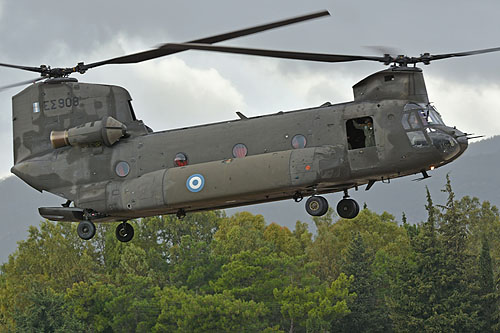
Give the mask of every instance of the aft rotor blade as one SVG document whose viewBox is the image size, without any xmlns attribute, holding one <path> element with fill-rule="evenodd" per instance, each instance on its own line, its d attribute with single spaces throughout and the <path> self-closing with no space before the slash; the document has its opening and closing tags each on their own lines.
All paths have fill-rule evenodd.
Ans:
<svg viewBox="0 0 500 333">
<path fill-rule="evenodd" d="M 34 83 L 41 80 L 45 79 L 45 77 L 41 77 L 34 79 L 20 82 L 4 86 L 0 87 L 0 92 L 9 88 L 11 88 L 19 86 L 23 86 L 29 84 Z"/>
<path fill-rule="evenodd" d="M 36 67 L 26 66 L 16 65 L 10 64 L 0 63 L 0 66 L 5 67 L 20 69 L 33 72 L 42 73 L 42 69 L 40 67 Z"/>
<path fill-rule="evenodd" d="M 163 46 L 172 50 L 186 50 L 190 49 L 210 51 L 240 54 L 260 56 L 279 58 L 300 60 L 335 63 L 336 62 L 345 62 L 366 60 L 371 61 L 376 61 L 385 63 L 393 58 L 388 57 L 372 56 L 344 55 L 302 52 L 286 51 L 263 49 L 244 48 L 225 46 L 218 46 L 194 43 L 170 43 Z"/>
<path fill-rule="evenodd" d="M 459 57 L 468 56 L 487 53 L 500 51 L 500 47 L 495 47 L 497 48 L 492 48 L 476 50 L 471 51 L 452 53 L 435 55 L 425 54 L 420 57 L 424 60 L 428 60 L 427 59 L 430 61 L 443 59 L 455 57 Z"/>
<path fill-rule="evenodd" d="M 191 41 L 188 43 L 203 43 L 210 44 L 244 36 L 296 23 L 321 17 L 330 15 L 327 10 L 291 18 L 275 22 L 257 26 L 222 34 L 204 38 Z M 84 65 L 84 70 L 107 64 L 121 64 L 136 63 L 164 56 L 183 51 L 184 49 L 173 50 L 169 48 L 165 48 L 166 43 L 155 49 L 118 57 L 102 61 Z"/>
</svg>

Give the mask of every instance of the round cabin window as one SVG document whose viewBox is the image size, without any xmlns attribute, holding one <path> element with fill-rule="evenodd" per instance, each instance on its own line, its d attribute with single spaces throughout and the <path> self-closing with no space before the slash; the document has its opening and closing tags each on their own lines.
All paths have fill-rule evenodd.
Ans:
<svg viewBox="0 0 500 333">
<path fill-rule="evenodd" d="M 115 169 L 116 174 L 120 177 L 124 177 L 128 175 L 130 171 L 130 167 L 128 163 L 124 161 L 121 161 L 117 163 Z"/>
<path fill-rule="evenodd" d="M 233 157 L 238 158 L 244 157 L 247 156 L 248 151 L 247 147 L 243 144 L 239 143 L 234 146 L 232 151 Z"/>
<path fill-rule="evenodd" d="M 294 149 L 305 148 L 307 142 L 305 136 L 301 135 L 302 134 L 298 134 L 293 137 L 291 142 L 292 146 Z"/>
<path fill-rule="evenodd" d="M 188 159 L 186 155 L 187 154 L 181 153 L 177 153 L 174 159 L 174 162 L 175 166 L 180 167 L 189 165 L 188 164 Z"/>
</svg>

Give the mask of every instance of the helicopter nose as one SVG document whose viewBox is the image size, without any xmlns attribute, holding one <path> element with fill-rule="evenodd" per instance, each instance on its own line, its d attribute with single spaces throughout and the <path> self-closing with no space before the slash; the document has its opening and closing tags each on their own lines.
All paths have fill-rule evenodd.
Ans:
<svg viewBox="0 0 500 333">
<path fill-rule="evenodd" d="M 455 135 L 452 135 L 446 131 L 437 131 L 429 134 L 429 136 L 434 146 L 440 153 L 445 161 L 448 161 L 457 157 L 467 148 L 467 142 L 464 148 L 461 143 L 460 144 Z"/>
<path fill-rule="evenodd" d="M 457 137 L 456 139 L 460 146 L 460 152 L 458 156 L 460 156 L 468 147 L 468 138 L 466 134 L 464 134 L 462 135 Z"/>
</svg>

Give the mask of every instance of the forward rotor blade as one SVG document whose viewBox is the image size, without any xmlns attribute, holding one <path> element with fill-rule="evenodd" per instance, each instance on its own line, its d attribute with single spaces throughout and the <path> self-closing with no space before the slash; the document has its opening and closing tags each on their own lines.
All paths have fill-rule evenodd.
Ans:
<svg viewBox="0 0 500 333">
<path fill-rule="evenodd" d="M 34 79 L 20 82 L 4 86 L 0 87 L 0 92 L 7 89 L 19 86 L 23 86 L 29 84 L 34 83 L 41 80 L 45 79 L 45 77 L 41 77 Z"/>
<path fill-rule="evenodd" d="M 172 50 L 186 50 L 190 49 L 230 53 L 280 58 L 300 60 L 335 63 L 336 62 L 345 62 L 366 60 L 371 61 L 376 61 L 385 63 L 393 58 L 374 56 L 342 55 L 333 54 L 313 53 L 303 52 L 285 51 L 262 49 L 245 48 L 225 46 L 218 46 L 194 43 L 170 43 L 163 46 Z"/>
<path fill-rule="evenodd" d="M 275 22 L 248 28 L 213 36 L 191 41 L 188 43 L 203 43 L 210 44 L 261 32 L 267 30 L 308 20 L 330 15 L 327 10 L 296 17 Z M 84 65 L 84 70 L 108 64 L 121 64 L 136 63 L 164 56 L 183 51 L 184 49 L 173 50 L 164 46 L 169 44 L 164 44 L 155 49 L 118 57 L 102 61 Z"/>
<path fill-rule="evenodd" d="M 459 57 L 468 56 L 487 53 L 500 51 L 500 47 L 495 47 L 497 48 L 492 48 L 476 50 L 463 52 L 452 53 L 435 55 L 425 54 L 421 56 L 422 58 L 430 61 L 443 59 L 455 57 Z"/>
</svg>

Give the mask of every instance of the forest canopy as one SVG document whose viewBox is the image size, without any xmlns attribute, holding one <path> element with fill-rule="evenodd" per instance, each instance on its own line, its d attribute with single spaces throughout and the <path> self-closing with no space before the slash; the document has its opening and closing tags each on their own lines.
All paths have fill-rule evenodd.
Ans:
<svg viewBox="0 0 500 333">
<path fill-rule="evenodd" d="M 353 220 L 338 219 L 331 210 L 323 217 L 314 219 L 316 234 L 311 234 L 306 223 L 297 220 L 294 231 L 273 223 L 267 224 L 262 216 L 244 212 L 228 217 L 221 211 L 188 214 L 183 221 L 171 216 L 152 217 L 133 222 L 137 234 L 130 243 L 120 243 L 114 236 L 114 224 L 99 224 L 97 235 L 89 242 L 77 237 L 75 224 L 43 222 L 37 227 L 30 227 L 27 239 L 19 242 L 18 249 L 0 269 L 0 331 L 45 332 L 205 332 L 243 331 L 250 332 L 405 332 L 440 331 L 499 332 L 500 220 L 498 208 L 476 198 L 455 198 L 449 180 L 444 190 L 449 198 L 440 205 L 434 204 L 428 192 L 426 208 L 428 220 L 410 224 L 403 215 L 401 224 L 389 213 L 378 214 L 366 208 Z"/>
</svg>

